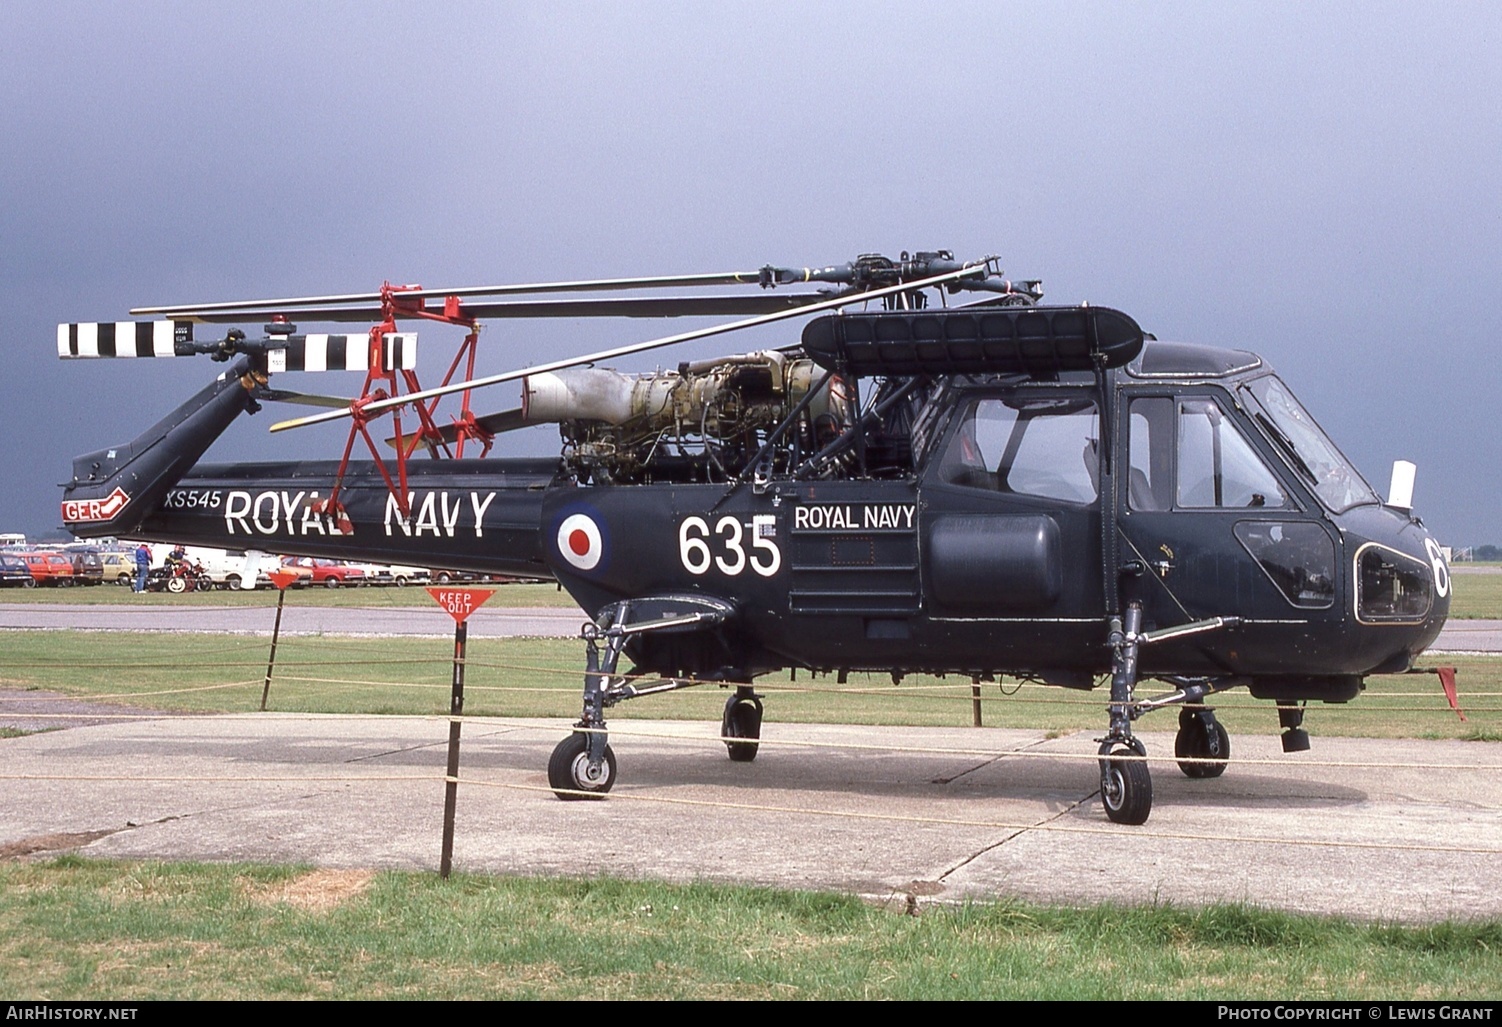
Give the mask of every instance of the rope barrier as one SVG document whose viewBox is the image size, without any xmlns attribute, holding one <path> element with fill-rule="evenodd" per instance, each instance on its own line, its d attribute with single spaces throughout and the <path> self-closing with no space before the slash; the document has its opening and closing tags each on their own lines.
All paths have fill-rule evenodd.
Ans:
<svg viewBox="0 0 1502 1027">
<path fill-rule="evenodd" d="M 1038 831 L 1111 837 L 1115 839 L 1172 840 L 1237 844 L 1245 843 L 1336 848 L 1488 855 L 1502 855 L 1502 847 L 1446 846 L 1412 843 L 1295 838 L 1265 835 L 1236 835 L 1157 831 L 1141 827 L 1114 828 L 1063 824 L 1053 820 L 1045 822 L 1012 822 L 986 819 L 921 816 L 866 811 L 826 810 L 770 804 L 738 803 L 627 793 L 576 792 L 571 790 L 460 777 L 463 784 L 528 792 L 553 794 L 558 791 L 607 802 L 636 802 L 741 811 L 795 814 L 821 818 L 882 821 L 915 825 L 977 827 L 1024 832 Z"/>
<path fill-rule="evenodd" d="M 551 796 L 560 791 L 605 802 L 633 802 L 672 806 L 807 816 L 821 819 L 871 821 L 930 826 L 972 827 L 1023 832 L 1042 832 L 1111 837 L 1116 839 L 1171 840 L 1226 844 L 1257 844 L 1319 848 L 1482 855 L 1502 855 L 1502 847 L 1441 845 L 1399 842 L 1301 838 L 1284 836 L 1162 831 L 1137 827 L 1128 828 L 1065 824 L 1053 819 L 1042 822 L 1007 821 L 988 818 L 924 816 L 883 812 L 821 809 L 765 803 L 751 803 L 620 792 L 608 793 L 586 792 L 460 776 L 452 779 L 442 773 L 419 775 L 411 774 L 267 775 L 153 775 L 124 778 L 104 775 L 0 774 L 0 781 L 109 782 L 132 784 L 173 783 L 211 784 L 226 783 L 259 783 L 284 784 L 373 782 L 432 783 L 448 782 Z M 1077 805 L 1087 802 L 1097 793 L 1093 792 Z"/>
<path fill-rule="evenodd" d="M 917 694 L 896 689 L 840 688 L 789 688 L 758 683 L 757 688 L 763 694 L 797 695 L 868 696 L 890 699 L 912 698 L 971 705 L 978 701 L 987 705 L 1103 708 L 1110 700 L 1105 694 L 1086 699 L 1067 696 L 972 695 L 969 685 L 941 686 L 947 689 L 966 689 L 955 694 L 937 694 L 934 687 Z M 448 681 L 424 682 L 276 675 L 277 682 L 441 691 L 446 692 L 451 687 Z M 1387 694 L 1361 695 L 1359 703 L 1337 704 L 1342 715 L 1406 712 L 1454 715 L 1448 705 L 1394 706 L 1384 701 L 1404 697 Z M 70 694 L 69 698 L 84 701 L 116 700 L 189 693 L 263 683 L 259 679 L 222 684 L 132 692 Z M 573 695 L 576 689 L 542 686 L 466 684 L 466 692 L 500 694 Z M 1203 702 L 1174 704 L 1178 709 L 1211 709 L 1223 713 L 1231 711 L 1268 711 L 1265 700 L 1222 702 L 1212 697 Z M 1468 714 L 1502 713 L 1502 706 L 1474 706 L 1470 701 L 1476 694 L 1490 695 L 1502 693 L 1460 693 Z M 35 697 L 24 695 L 0 695 L 0 705 L 10 702 L 36 702 Z M 1136 700 L 1129 705 L 1139 708 L 1150 704 L 1150 700 Z M 699 682 L 703 685 L 718 685 L 722 682 Z M 1407 693 L 1413 696 L 1426 696 L 1426 693 Z"/>
<path fill-rule="evenodd" d="M 843 750 L 930 755 L 983 757 L 993 761 L 1013 757 L 1097 762 L 1102 758 L 1099 753 L 1048 752 L 1010 749 L 999 751 L 992 747 L 956 747 L 911 746 L 834 741 L 759 738 L 754 740 L 733 736 L 710 736 L 635 729 L 613 726 L 605 730 L 573 727 L 568 729 L 580 733 L 603 733 L 615 738 L 636 738 L 677 741 L 701 741 L 715 744 L 754 741 L 761 747 Z M 1337 768 L 1502 771 L 1502 763 L 1402 763 L 1300 758 L 1296 760 L 1262 757 L 1221 759 L 1124 754 L 1108 757 L 1114 760 L 1163 764 L 1197 763 L 1231 766 L 1288 766 Z M 547 730 L 544 726 L 523 725 L 522 729 Z M 1060 739 L 1039 739 L 1028 744 L 1037 745 Z M 456 718 L 465 723 L 481 718 Z"/>
</svg>

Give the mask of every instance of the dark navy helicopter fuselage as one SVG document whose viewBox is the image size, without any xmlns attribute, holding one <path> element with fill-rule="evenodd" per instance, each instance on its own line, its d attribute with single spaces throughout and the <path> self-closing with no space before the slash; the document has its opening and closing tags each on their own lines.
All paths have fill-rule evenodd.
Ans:
<svg viewBox="0 0 1502 1027">
<path fill-rule="evenodd" d="M 265 353 L 243 346 L 232 370 L 132 444 L 80 458 L 65 494 L 64 516 L 73 532 L 555 578 L 593 619 L 580 730 L 555 751 L 549 777 L 562 798 L 596 795 L 614 783 L 615 757 L 605 740 L 604 710 L 623 700 L 712 680 L 735 686 L 722 727 L 733 759 L 754 758 L 763 707 L 750 682 L 776 669 L 1014 676 L 1085 690 L 1109 680 L 1110 729 L 1101 746 L 1103 799 L 1112 820 L 1142 823 L 1152 791 L 1131 722 L 1156 707 L 1180 707 L 1179 758 L 1190 777 L 1217 777 L 1230 745 L 1205 698 L 1234 686 L 1278 703 L 1288 747 L 1300 748 L 1302 702 L 1352 700 L 1367 675 L 1405 672 L 1438 634 L 1450 606 L 1449 572 L 1440 545 L 1410 510 L 1383 503 L 1265 362 L 1253 353 L 1150 340 L 1128 316 L 1103 308 L 991 303 L 939 311 L 914 309 L 825 316 L 806 325 L 801 346 L 633 377 L 602 370 L 548 372 L 523 379 L 523 422 L 557 421 L 566 442 L 560 459 L 455 459 L 407 464 L 404 503 L 373 463 L 298 462 L 192 466 L 212 439 L 265 390 Z M 1140 678 L 1162 679 L 1171 691 L 1150 700 L 1135 696 Z M 323 505 L 338 481 L 340 520 Z"/>
</svg>

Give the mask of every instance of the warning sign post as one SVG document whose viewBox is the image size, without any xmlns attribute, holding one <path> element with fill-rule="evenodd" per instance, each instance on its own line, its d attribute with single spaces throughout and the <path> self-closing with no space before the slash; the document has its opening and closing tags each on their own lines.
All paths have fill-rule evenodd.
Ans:
<svg viewBox="0 0 1502 1027">
<path fill-rule="evenodd" d="M 456 623 L 451 701 L 451 707 L 443 833 L 440 876 L 447 879 L 451 871 L 459 763 L 460 737 L 463 709 L 463 689 L 468 617 L 495 593 L 496 589 L 442 587 L 430 587 L 426 590 L 440 606 L 453 617 Z"/>
<path fill-rule="evenodd" d="M 271 572 L 268 576 L 278 590 L 278 600 L 268 663 L 263 689 L 260 710 L 265 713 L 272 677 L 286 592 L 286 589 L 299 579 L 297 573 L 284 569 Z"/>
</svg>

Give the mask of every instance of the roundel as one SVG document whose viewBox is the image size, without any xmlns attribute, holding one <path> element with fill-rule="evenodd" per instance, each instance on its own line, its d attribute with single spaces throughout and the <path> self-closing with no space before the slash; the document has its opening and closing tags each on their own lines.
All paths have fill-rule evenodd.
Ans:
<svg viewBox="0 0 1502 1027">
<path fill-rule="evenodd" d="M 556 542 L 559 553 L 567 563 L 581 570 L 592 570 L 598 565 L 603 555 L 604 548 L 600 529 L 593 519 L 586 514 L 576 513 L 565 518 L 558 529 Z"/>
</svg>

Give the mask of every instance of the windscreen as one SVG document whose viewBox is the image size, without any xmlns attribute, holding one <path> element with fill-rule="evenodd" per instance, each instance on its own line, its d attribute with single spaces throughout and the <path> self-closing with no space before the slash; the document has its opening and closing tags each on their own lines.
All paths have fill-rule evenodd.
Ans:
<svg viewBox="0 0 1502 1027">
<path fill-rule="evenodd" d="M 1243 385 L 1241 391 L 1252 396 L 1254 418 L 1322 502 L 1334 513 L 1357 505 L 1382 502 L 1379 498 L 1277 376 L 1268 374 Z"/>
</svg>

